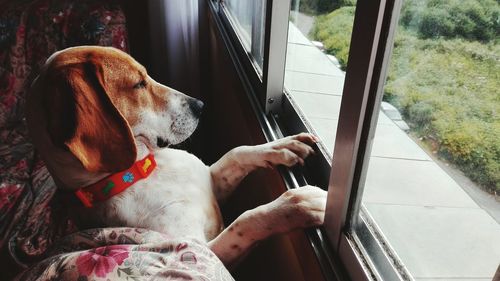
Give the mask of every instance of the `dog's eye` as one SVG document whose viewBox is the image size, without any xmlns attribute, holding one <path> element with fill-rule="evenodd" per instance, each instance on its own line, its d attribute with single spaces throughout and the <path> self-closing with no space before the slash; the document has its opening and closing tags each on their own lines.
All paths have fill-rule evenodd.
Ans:
<svg viewBox="0 0 500 281">
<path fill-rule="evenodd" d="M 134 85 L 134 89 L 138 89 L 145 88 L 146 86 L 146 82 L 147 81 L 143 80 L 138 83 Z"/>
</svg>

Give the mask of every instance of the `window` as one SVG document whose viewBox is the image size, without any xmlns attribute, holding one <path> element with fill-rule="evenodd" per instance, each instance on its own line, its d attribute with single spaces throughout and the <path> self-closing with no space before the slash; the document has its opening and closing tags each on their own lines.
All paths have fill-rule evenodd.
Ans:
<svg viewBox="0 0 500 281">
<path fill-rule="evenodd" d="M 228 0 L 224 2 L 224 7 L 229 13 L 229 17 L 232 22 L 244 48 L 254 61 L 257 66 L 259 71 L 262 71 L 263 63 L 264 24 L 265 12 L 265 0 Z"/>
<path fill-rule="evenodd" d="M 353 280 L 449 280 L 453 279 L 488 280 L 494 275 L 500 261 L 500 244 L 495 242 L 500 235 L 500 205 L 494 196 L 499 193 L 500 135 L 499 65 L 498 22 L 500 4 L 492 0 L 448 1 L 390 0 L 361 1 L 307 0 L 273 1 L 262 1 L 264 9 L 240 8 L 246 1 L 224 1 L 227 8 L 240 22 L 224 21 L 224 13 L 214 5 L 212 11 L 221 18 L 219 27 L 226 35 L 228 48 L 233 50 L 233 60 L 248 88 L 248 93 L 268 140 L 306 130 L 316 133 L 321 139 L 318 156 L 307 161 L 307 167 L 283 172 L 284 179 L 291 188 L 307 183 L 327 188 L 329 193 L 325 226 L 307 233 L 320 259 L 326 277 L 347 275 Z M 262 59 L 258 81 L 252 78 L 256 71 L 245 66 L 248 58 L 240 53 L 252 54 L 251 39 L 260 35 Z M 246 32 L 248 43 L 230 34 Z M 255 17 L 261 20 L 256 36 Z M 482 188 L 472 187 L 473 181 Z"/>
<path fill-rule="evenodd" d="M 495 25 L 491 12 L 499 10 L 499 4 L 478 1 L 460 2 L 407 0 L 401 11 L 395 37 L 396 44 L 390 57 L 388 76 L 383 87 L 384 101 L 373 129 L 373 147 L 365 158 L 366 178 L 359 183 L 364 185 L 360 216 L 372 227 L 371 231 L 384 238 L 385 245 L 401 275 L 425 280 L 458 279 L 492 279 L 500 262 L 500 244 L 496 241 L 500 234 L 500 216 L 493 213 L 500 209 L 500 201 L 486 200 L 489 194 L 480 189 L 498 189 L 499 151 L 493 151 L 500 146 L 500 116 L 496 114 L 500 108 L 498 96 L 498 80 L 493 73 L 499 73 L 498 54 L 491 48 L 500 46 L 488 31 Z M 476 184 L 460 173 L 460 168 L 471 179 L 477 179 Z M 497 176 L 490 174 L 495 164 Z M 394 105 L 401 109 L 402 117 Z M 361 226 L 359 232 L 365 231 Z"/>
<path fill-rule="evenodd" d="M 316 134 L 321 140 L 321 145 L 325 155 L 330 159 L 332 155 L 343 90 L 348 51 L 354 18 L 355 2 L 350 5 L 337 10 L 334 12 L 343 16 L 342 22 L 327 19 L 325 15 L 335 7 L 334 1 L 323 1 L 329 5 L 315 6 L 312 1 L 305 1 L 297 0 L 292 2 L 289 21 L 284 85 L 287 105 L 291 106 L 296 113 L 300 115 L 308 129 Z M 340 42 L 334 46 L 324 44 L 320 41 L 336 31 L 340 26 L 345 32 L 341 38 L 337 38 Z M 333 53 L 336 45 L 344 47 L 342 51 Z"/>
</svg>

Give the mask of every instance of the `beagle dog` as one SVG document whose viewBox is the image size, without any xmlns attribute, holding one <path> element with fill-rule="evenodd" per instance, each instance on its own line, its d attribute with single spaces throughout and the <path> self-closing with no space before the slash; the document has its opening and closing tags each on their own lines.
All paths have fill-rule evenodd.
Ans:
<svg viewBox="0 0 500 281">
<path fill-rule="evenodd" d="M 218 204 L 228 198 L 244 177 L 257 168 L 278 165 L 292 166 L 302 162 L 314 150 L 309 146 L 318 141 L 314 135 L 304 133 L 257 146 L 244 146 L 233 149 L 211 166 L 207 166 L 192 154 L 168 147 L 186 140 L 196 129 L 203 106 L 202 102 L 158 83 L 148 76 L 146 69 L 126 53 L 110 47 L 82 46 L 65 49 L 55 53 L 47 61 L 40 74 L 32 84 L 27 103 L 27 121 L 32 140 L 44 161 L 58 188 L 75 193 L 82 202 L 83 217 L 89 226 L 125 226 L 152 229 L 174 237 L 189 237 L 204 241 L 226 266 L 231 266 L 257 242 L 275 234 L 284 233 L 297 228 L 321 225 L 324 219 L 326 192 L 316 187 L 309 186 L 287 191 L 274 201 L 245 212 L 228 227 L 224 229 Z"/>
</svg>

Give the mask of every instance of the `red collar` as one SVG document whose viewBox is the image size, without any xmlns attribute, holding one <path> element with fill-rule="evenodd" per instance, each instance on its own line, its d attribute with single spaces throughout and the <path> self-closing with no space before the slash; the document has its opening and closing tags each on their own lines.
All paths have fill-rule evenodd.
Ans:
<svg viewBox="0 0 500 281">
<path fill-rule="evenodd" d="M 93 202 L 98 201 L 104 201 L 125 190 L 131 186 L 136 182 L 149 176 L 156 167 L 156 163 L 153 155 L 151 154 L 144 158 L 134 163 L 134 165 L 128 169 L 111 175 L 94 184 L 79 189 L 74 193 L 80 200 L 84 206 L 89 208 L 93 206 Z"/>
</svg>

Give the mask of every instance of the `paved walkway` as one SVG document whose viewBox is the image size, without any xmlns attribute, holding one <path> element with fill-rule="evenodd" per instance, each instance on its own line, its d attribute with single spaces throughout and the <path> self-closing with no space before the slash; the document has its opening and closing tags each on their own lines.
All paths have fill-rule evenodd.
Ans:
<svg viewBox="0 0 500 281">
<path fill-rule="evenodd" d="M 369 165 L 363 203 L 393 248 L 416 280 L 491 280 L 500 262 L 500 225 L 488 213 L 475 203 L 465 191 L 420 147 L 381 111 L 379 118 Z M 329 60 L 327 56 L 314 46 L 292 23 L 290 29 L 285 82 L 285 86 L 328 149 L 332 153 L 341 101 L 344 77 L 344 73 Z"/>
</svg>

